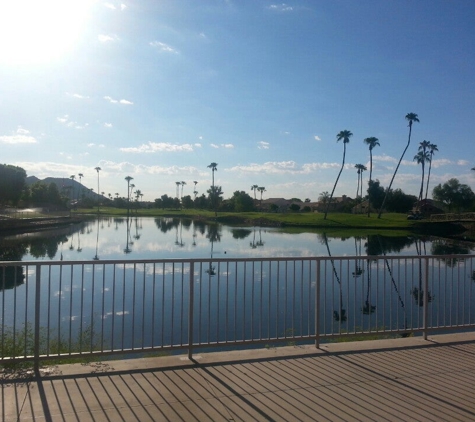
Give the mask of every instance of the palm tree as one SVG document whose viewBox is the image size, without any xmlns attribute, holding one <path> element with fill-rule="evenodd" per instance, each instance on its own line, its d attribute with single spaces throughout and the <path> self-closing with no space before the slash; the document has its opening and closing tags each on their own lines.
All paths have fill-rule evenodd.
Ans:
<svg viewBox="0 0 475 422">
<path fill-rule="evenodd" d="M 263 192 L 267 191 L 266 190 L 265 187 L 258 187 L 257 189 L 260 193 L 260 206 L 262 212 L 262 198 Z"/>
<path fill-rule="evenodd" d="M 425 199 L 427 199 L 429 184 L 430 177 L 431 171 L 432 159 L 435 152 L 438 151 L 438 148 L 436 144 L 429 143 L 429 145 L 428 147 L 430 156 L 428 173 L 427 180 L 426 188 Z"/>
<path fill-rule="evenodd" d="M 194 198 L 196 201 L 196 197 L 198 192 L 196 189 L 196 186 L 198 182 L 199 181 L 193 181 L 194 185 L 194 189 L 193 194 L 194 194 Z"/>
<path fill-rule="evenodd" d="M 412 128 L 413 122 L 419 122 L 418 115 L 415 113 L 408 113 L 405 117 L 409 122 L 408 127 L 409 125 L 409 132 L 408 141 L 406 146 L 400 158 L 393 175 L 388 188 L 387 189 L 382 203 L 378 214 L 378 218 L 381 218 L 382 211 L 384 208 L 387 198 L 392 186 L 393 181 L 395 177 L 401 162 L 410 144 L 411 138 Z"/>
<path fill-rule="evenodd" d="M 180 183 L 182 182 L 178 181 L 174 183 L 176 183 L 176 198 L 179 198 L 179 186 L 182 184 Z"/>
<path fill-rule="evenodd" d="M 372 180 L 372 176 L 373 162 L 372 150 L 377 146 L 380 146 L 378 138 L 374 137 L 364 138 L 364 143 L 369 146 L 370 158 L 370 169 L 369 182 L 373 181 Z M 368 192 L 368 217 L 370 217 L 370 203 L 371 205 L 369 190 Z"/>
<path fill-rule="evenodd" d="M 362 196 L 362 184 L 363 186 L 362 179 L 362 173 L 367 170 L 366 166 L 365 166 L 362 164 L 357 164 L 354 166 L 357 170 L 357 186 L 356 197 L 360 196 L 361 198 Z M 360 192 L 360 185 L 361 187 L 361 195 Z"/>
<path fill-rule="evenodd" d="M 72 180 L 71 185 L 72 192 L 71 195 L 71 199 L 74 199 L 74 185 L 75 175 L 71 175 L 70 178 Z"/>
<path fill-rule="evenodd" d="M 82 173 L 78 173 L 79 180 L 81 187 L 81 192 L 82 190 L 82 183 L 81 181 L 84 176 Z M 77 200 L 78 198 L 79 200 L 79 192 L 78 193 L 77 197 L 78 196 Z"/>
<path fill-rule="evenodd" d="M 211 163 L 211 164 L 206 167 L 211 168 L 212 172 L 212 187 L 211 192 L 212 190 L 213 195 L 211 196 L 212 204 L 215 210 L 215 216 L 217 216 L 216 206 L 215 193 L 216 195 L 214 184 L 214 172 L 217 171 L 217 166 L 218 164 L 214 162 Z"/>
<path fill-rule="evenodd" d="M 429 147 L 432 144 L 428 141 L 425 140 L 421 142 L 420 141 L 418 151 L 422 153 L 422 154 L 418 154 L 413 158 L 419 163 L 417 164 L 422 164 L 422 178 L 424 179 L 424 176 L 425 164 L 430 158 L 430 154 L 427 152 Z M 422 201 L 423 193 L 423 186 L 422 184 L 421 189 L 419 196 L 419 200 Z M 419 155 L 419 159 L 416 157 Z M 423 183 L 424 180 L 421 182 Z"/>
<path fill-rule="evenodd" d="M 429 161 L 430 159 L 430 154 L 429 152 L 424 150 L 420 150 L 414 157 L 414 161 L 417 161 L 418 164 L 421 164 L 422 168 L 422 172 L 421 185 L 420 191 L 418 199 L 420 201 L 422 201 L 424 183 L 425 169 L 425 163 Z"/>
<path fill-rule="evenodd" d="M 95 170 L 97 171 L 98 181 L 98 188 L 97 190 L 98 196 L 97 200 L 98 198 L 98 214 L 99 212 L 99 208 L 100 200 L 99 195 L 100 191 L 99 186 L 99 173 L 101 170 L 101 168 L 100 167 L 96 167 Z"/>
<path fill-rule="evenodd" d="M 183 199 L 183 191 L 184 185 L 188 184 L 184 181 L 181 181 L 181 199 Z"/>
<path fill-rule="evenodd" d="M 257 191 L 259 186 L 256 184 L 255 184 L 251 186 L 251 190 L 255 191 L 254 192 L 254 200 L 256 200 L 256 191 Z"/>
<path fill-rule="evenodd" d="M 326 208 L 324 218 L 325 220 L 327 217 L 328 209 L 330 204 L 339 179 L 341 174 L 344 167 L 346 154 L 346 144 L 349 143 L 350 137 L 353 136 L 352 132 L 348 130 L 341 130 L 337 135 L 337 142 L 338 142 L 343 139 L 344 149 L 343 154 L 342 165 L 336 180 L 332 191 L 328 202 Z"/>
<path fill-rule="evenodd" d="M 127 191 L 128 195 L 127 200 L 127 213 L 129 214 L 130 195 L 130 181 L 133 180 L 133 177 L 129 176 L 126 176 L 125 179 L 127 182 Z M 118 193 L 117 196 L 118 198 Z"/>
</svg>

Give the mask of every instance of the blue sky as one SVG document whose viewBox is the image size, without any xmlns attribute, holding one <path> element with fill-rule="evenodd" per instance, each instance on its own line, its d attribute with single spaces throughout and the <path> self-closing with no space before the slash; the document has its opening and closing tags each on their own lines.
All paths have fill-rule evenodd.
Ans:
<svg viewBox="0 0 475 422">
<path fill-rule="evenodd" d="M 263 198 L 280 197 L 316 200 L 322 191 L 331 191 L 342 161 L 343 144 L 335 142 L 338 131 L 348 129 L 354 134 L 347 146 L 347 161 L 335 194 L 355 197 L 357 181 L 355 163 L 369 165 L 369 152 L 362 139 L 375 135 L 382 145 L 373 151 L 373 177 L 386 187 L 407 141 L 408 129 L 404 116 L 410 112 L 417 113 L 421 122 L 414 124 L 411 144 L 392 187 L 417 195 L 420 185 L 420 167 L 413 161 L 419 142 L 427 140 L 439 146 L 432 165 L 431 187 L 455 177 L 475 189 L 475 159 L 472 126 L 475 114 L 475 4 L 472 0 L 442 1 L 341 0 L 279 2 L 254 0 L 109 0 L 20 0 L 0 5 L 0 144 L 3 162 L 23 166 L 29 175 L 63 177 L 84 173 L 83 183 L 97 190 L 96 166 L 100 166 L 100 191 L 126 196 L 125 176 L 131 175 L 147 201 L 164 194 L 175 195 L 177 181 L 185 181 L 184 194 L 192 194 L 194 180 L 201 195 L 211 184 L 210 162 L 217 162 L 216 184 L 221 185 L 226 199 L 236 190 L 249 190 L 254 183 L 267 188 Z M 364 173 L 365 187 L 370 171 Z"/>
</svg>

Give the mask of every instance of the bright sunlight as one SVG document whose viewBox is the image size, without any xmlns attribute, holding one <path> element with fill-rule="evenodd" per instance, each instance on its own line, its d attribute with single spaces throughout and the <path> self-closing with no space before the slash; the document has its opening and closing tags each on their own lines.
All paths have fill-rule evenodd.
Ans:
<svg viewBox="0 0 475 422">
<path fill-rule="evenodd" d="M 75 43 L 84 27 L 88 11 L 95 0 L 13 0 L 1 2 L 0 7 L 0 64 L 12 65 L 45 63 L 60 57 Z"/>
</svg>

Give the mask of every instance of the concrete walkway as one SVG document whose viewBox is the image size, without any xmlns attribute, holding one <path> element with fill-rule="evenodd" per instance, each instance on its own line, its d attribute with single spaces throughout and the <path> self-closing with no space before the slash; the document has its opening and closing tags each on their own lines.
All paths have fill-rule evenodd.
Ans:
<svg viewBox="0 0 475 422">
<path fill-rule="evenodd" d="M 356 342 L 325 345 L 320 351 L 311 346 L 262 349 L 197 355 L 192 362 L 178 356 L 89 364 L 64 365 L 43 370 L 41 378 L 33 378 L 31 373 L 1 374 L 1 416 L 3 421 L 274 421 L 373 420 L 444 421 L 475 420 L 475 332 L 431 337 L 428 342 L 418 338 Z"/>
</svg>

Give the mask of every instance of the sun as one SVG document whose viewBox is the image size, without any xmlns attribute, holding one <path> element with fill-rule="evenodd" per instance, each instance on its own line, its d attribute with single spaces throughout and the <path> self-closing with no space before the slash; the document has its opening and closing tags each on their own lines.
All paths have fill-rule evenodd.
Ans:
<svg viewBox="0 0 475 422">
<path fill-rule="evenodd" d="M 1 2 L 0 7 L 0 64 L 13 65 L 44 63 L 60 58 L 79 38 L 84 28 L 90 7 L 95 0 L 10 0 Z"/>
</svg>

